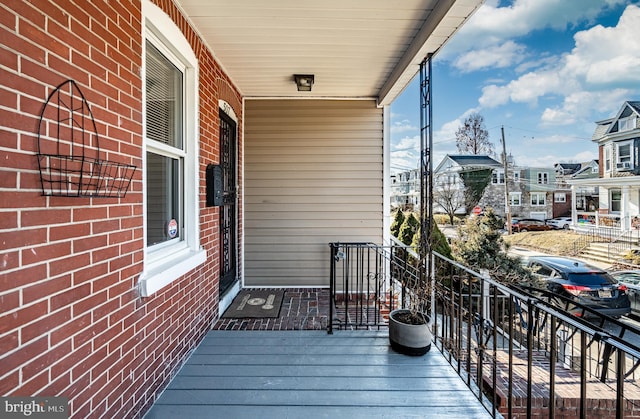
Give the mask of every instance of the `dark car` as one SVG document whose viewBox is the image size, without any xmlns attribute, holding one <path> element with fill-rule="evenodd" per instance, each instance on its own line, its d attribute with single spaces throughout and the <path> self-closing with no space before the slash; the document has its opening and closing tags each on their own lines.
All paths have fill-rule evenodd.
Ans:
<svg viewBox="0 0 640 419">
<path fill-rule="evenodd" d="M 545 221 L 537 219 L 519 219 L 517 222 L 512 224 L 512 231 L 515 232 L 538 231 L 546 231 L 554 228 L 545 223 Z"/>
<path fill-rule="evenodd" d="M 620 283 L 626 286 L 628 295 L 631 302 L 631 308 L 634 314 L 640 314 L 640 270 L 625 270 L 623 271 L 610 272 L 610 275 Z"/>
<path fill-rule="evenodd" d="M 629 314 L 631 310 L 631 306 L 627 286 L 619 282 L 604 270 L 575 259 L 551 256 L 536 256 L 529 258 L 527 266 L 546 283 L 546 288 L 553 293 L 567 298 L 590 308 L 600 313 L 617 318 Z M 580 316 L 580 310 L 570 310 Z"/>
</svg>

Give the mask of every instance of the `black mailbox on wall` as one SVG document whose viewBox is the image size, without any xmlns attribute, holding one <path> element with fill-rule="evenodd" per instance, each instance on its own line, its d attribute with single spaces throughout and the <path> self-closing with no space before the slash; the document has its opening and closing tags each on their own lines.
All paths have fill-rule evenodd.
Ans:
<svg viewBox="0 0 640 419">
<path fill-rule="evenodd" d="M 223 184 L 222 167 L 219 165 L 209 164 L 206 169 L 206 206 L 221 206 L 223 203 Z"/>
</svg>

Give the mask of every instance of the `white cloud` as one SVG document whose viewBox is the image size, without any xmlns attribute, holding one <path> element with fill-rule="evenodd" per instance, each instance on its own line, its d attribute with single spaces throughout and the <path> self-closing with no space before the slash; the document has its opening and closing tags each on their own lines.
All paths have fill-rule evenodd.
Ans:
<svg viewBox="0 0 640 419">
<path fill-rule="evenodd" d="M 404 119 L 405 120 L 398 121 L 394 121 L 392 125 L 391 126 L 391 133 L 394 134 L 399 134 L 407 132 L 415 132 L 418 128 L 414 125 L 411 124 L 411 121 Z"/>
<path fill-rule="evenodd" d="M 615 113 L 622 102 L 640 94 L 640 72 L 636 71 L 640 63 L 640 6 L 627 6 L 617 26 L 608 28 L 598 25 L 575 34 L 576 46 L 570 53 L 558 58 L 555 64 L 539 70 L 530 72 L 502 86 L 494 84 L 483 87 L 479 103 L 482 108 L 491 108 L 504 105 L 510 102 L 536 105 L 540 97 L 553 96 L 562 98 L 558 106 L 547 106 L 541 114 L 541 123 L 549 125 L 567 125 L 589 120 L 592 111 Z"/>
<path fill-rule="evenodd" d="M 526 103 L 532 105 L 537 104 L 538 98 L 550 93 L 558 93 L 567 88 L 570 83 L 566 80 L 561 80 L 557 71 L 540 71 L 536 72 L 530 72 L 511 82 L 503 86 L 491 85 L 485 86 L 482 90 L 482 95 L 479 99 L 480 107 L 487 108 L 495 107 L 506 104 L 510 101 L 517 103 Z"/>
<path fill-rule="evenodd" d="M 546 107 L 541 116 L 541 123 L 544 125 L 568 125 L 583 121 L 594 122 L 590 120 L 593 111 L 600 113 L 604 113 L 610 116 L 614 116 L 624 101 L 628 100 L 633 93 L 627 89 L 611 89 L 613 90 L 596 91 L 592 92 L 584 91 L 580 91 L 567 95 L 562 102 L 557 107 Z"/>
<path fill-rule="evenodd" d="M 417 136 L 410 137 L 406 136 L 394 142 L 394 150 L 400 151 L 401 150 L 412 150 L 419 151 L 420 147 L 420 137 L 416 135 Z"/>
<path fill-rule="evenodd" d="M 463 73 L 475 71 L 490 68 L 505 68 L 519 63 L 524 60 L 524 56 L 525 46 L 512 41 L 508 41 L 500 45 L 494 45 L 481 50 L 473 50 L 464 53 L 454 60 L 453 66 L 457 68 Z"/>
<path fill-rule="evenodd" d="M 625 4 L 627 0 L 554 0 L 515 0 L 509 7 L 499 7 L 499 1 L 487 1 L 460 30 L 441 52 L 444 57 L 458 55 L 465 51 L 481 49 L 492 46 L 499 45 L 514 38 L 530 34 L 533 30 L 548 28 L 563 30 L 580 22 L 593 20 L 605 8 Z"/>
<path fill-rule="evenodd" d="M 393 147 L 390 154 L 391 171 L 396 172 L 406 171 L 417 167 L 417 162 L 419 161 L 420 149 L 420 135 L 411 137 L 407 136 L 393 142 Z"/>
<path fill-rule="evenodd" d="M 583 79 L 589 85 L 604 87 L 632 82 L 640 83 L 640 73 L 638 69 L 640 62 L 640 7 L 629 5 L 621 16 L 617 26 L 613 27 L 605 27 L 598 25 L 575 34 L 575 47 L 567 58 L 563 69 L 564 74 Z"/>
</svg>

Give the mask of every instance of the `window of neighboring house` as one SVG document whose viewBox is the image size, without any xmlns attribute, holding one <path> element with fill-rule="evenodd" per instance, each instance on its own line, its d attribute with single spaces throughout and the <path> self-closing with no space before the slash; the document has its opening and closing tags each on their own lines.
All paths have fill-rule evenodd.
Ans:
<svg viewBox="0 0 640 419">
<path fill-rule="evenodd" d="M 566 193 L 561 193 L 557 192 L 555 193 L 554 194 L 554 202 L 557 203 L 566 203 Z"/>
<path fill-rule="evenodd" d="M 631 168 L 632 156 L 632 142 L 629 141 L 616 144 L 617 151 L 616 156 L 617 154 L 616 164 L 617 162 L 617 168 Z M 626 164 L 625 167 L 621 164 Z"/>
<path fill-rule="evenodd" d="M 612 159 L 611 161 L 612 155 L 612 150 L 610 146 L 605 146 L 604 150 L 604 154 L 605 166 L 604 168 L 606 172 L 610 172 L 612 169 Z"/>
<path fill-rule="evenodd" d="M 622 194 L 620 189 L 612 189 L 610 192 L 610 210 L 613 212 L 620 212 L 621 210 L 621 202 Z"/>
<path fill-rule="evenodd" d="M 514 183 L 515 182 L 519 182 L 520 180 L 520 172 L 518 171 L 514 171 L 512 175 Z"/>
<path fill-rule="evenodd" d="M 143 272 L 139 281 L 141 295 L 147 297 L 206 261 L 206 252 L 200 248 L 198 207 L 198 186 L 197 149 L 198 145 L 197 106 L 197 60 L 188 42 L 169 17 L 156 6 L 147 1 L 143 1 L 143 14 L 146 20 L 146 38 L 144 46 L 144 163 L 144 195 L 145 199 L 144 230 L 146 247 Z"/>
<path fill-rule="evenodd" d="M 542 206 L 546 205 L 546 193 L 537 193 L 535 192 L 530 194 L 532 195 L 530 196 L 531 200 L 530 202 L 532 206 Z"/>
<path fill-rule="evenodd" d="M 522 193 L 520 192 L 510 192 L 509 195 L 509 200 L 510 206 L 521 206 L 522 200 L 521 202 L 521 197 Z"/>
<path fill-rule="evenodd" d="M 504 171 L 493 171 L 492 174 L 492 184 L 504 184 L 505 182 L 505 176 Z"/>
<path fill-rule="evenodd" d="M 619 132 L 631 130 L 636 128 L 636 118 L 635 116 L 632 116 L 628 117 L 619 119 L 618 124 L 618 130 Z"/>
<path fill-rule="evenodd" d="M 548 174 L 547 172 L 538 172 L 537 176 L 538 178 L 537 184 L 547 184 L 549 183 Z"/>
</svg>

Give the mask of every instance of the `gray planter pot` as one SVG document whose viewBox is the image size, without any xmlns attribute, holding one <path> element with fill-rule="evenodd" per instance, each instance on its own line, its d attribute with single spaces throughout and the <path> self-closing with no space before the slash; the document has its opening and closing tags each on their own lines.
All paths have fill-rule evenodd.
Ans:
<svg viewBox="0 0 640 419">
<path fill-rule="evenodd" d="M 397 352 L 408 355 L 416 356 L 420 356 L 425 354 L 429 351 L 431 346 L 432 336 L 430 325 L 430 316 L 424 315 L 428 323 L 417 325 L 404 323 L 396 319 L 397 315 L 403 313 L 409 313 L 410 311 L 406 309 L 399 309 L 391 312 L 389 316 L 389 338 L 392 349 Z"/>
</svg>

